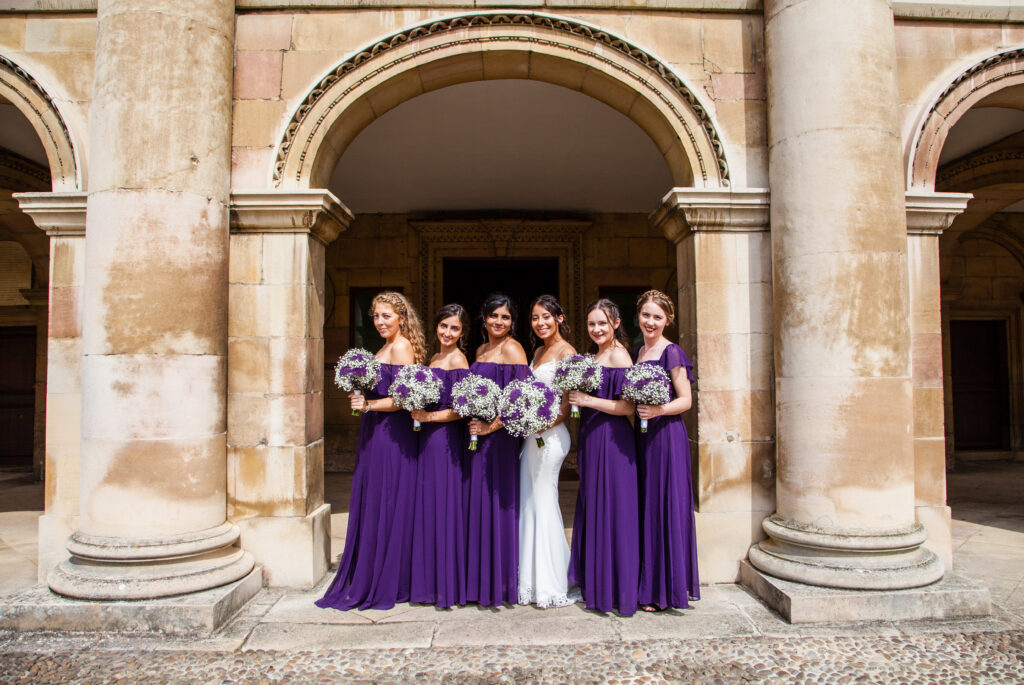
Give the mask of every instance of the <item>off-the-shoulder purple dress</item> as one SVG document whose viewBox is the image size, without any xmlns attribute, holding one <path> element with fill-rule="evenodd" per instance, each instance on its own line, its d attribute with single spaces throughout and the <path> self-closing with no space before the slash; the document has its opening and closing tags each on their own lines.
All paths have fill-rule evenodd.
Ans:
<svg viewBox="0 0 1024 685">
<path fill-rule="evenodd" d="M 700 599 L 689 443 L 687 432 L 681 415 L 655 417 L 649 421 L 647 433 L 640 432 L 638 421 L 636 430 L 640 477 L 641 513 L 641 552 L 639 604 L 666 607 L 687 608 L 690 600 Z M 640 362 L 659 365 L 670 375 L 673 368 L 685 366 L 688 380 L 693 382 L 692 365 L 684 352 L 677 344 L 669 344 L 658 359 Z M 669 393 L 672 400 L 677 397 L 674 385 Z"/>
<path fill-rule="evenodd" d="M 324 596 L 315 603 L 322 608 L 351 609 L 386 609 L 410 600 L 412 540 L 418 454 L 418 441 L 409 412 L 400 410 L 395 412 L 365 412 L 361 420 L 350 501 L 346 540 L 338 571 Z M 382 363 L 380 382 L 365 395 L 369 399 L 384 398 L 400 366 Z"/>
<path fill-rule="evenodd" d="M 639 544 L 640 534 L 636 440 L 628 417 L 612 415 L 590 408 L 582 408 L 578 444 L 578 464 L 580 483 L 574 520 L 569 575 L 570 585 L 579 585 L 587 609 L 631 615 L 638 608 Z M 601 387 L 592 394 L 603 399 L 619 399 L 626 369 L 603 367 Z"/>
<path fill-rule="evenodd" d="M 466 442 L 466 421 L 458 420 L 444 423 L 423 423 L 420 431 L 419 464 L 413 529 L 411 601 L 446 607 L 465 604 L 465 520 L 462 495 L 462 460 Z M 467 369 L 447 370 L 435 368 L 430 370 L 443 382 L 440 400 L 437 404 L 426 407 L 429 412 L 450 408 L 452 387 L 470 373 Z"/>
<path fill-rule="evenodd" d="M 477 451 L 464 451 L 463 484 L 464 508 L 467 528 L 466 601 L 492 606 L 499 606 L 504 603 L 516 604 L 518 597 L 518 565 L 519 439 L 501 429 L 479 439 Z M 473 362 L 469 371 L 494 381 L 501 389 L 512 381 L 527 378 L 531 373 L 528 365 Z"/>
</svg>

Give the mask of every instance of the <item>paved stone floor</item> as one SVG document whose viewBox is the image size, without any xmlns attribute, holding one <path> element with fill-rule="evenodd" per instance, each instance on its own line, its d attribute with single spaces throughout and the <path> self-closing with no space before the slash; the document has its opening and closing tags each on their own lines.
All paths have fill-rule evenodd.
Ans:
<svg viewBox="0 0 1024 685">
<path fill-rule="evenodd" d="M 317 610 L 312 604 L 324 585 L 311 592 L 264 590 L 216 635 L 198 639 L 99 633 L 0 633 L 0 683 L 201 682 L 219 683 L 420 682 L 803 682 L 812 683 L 851 682 L 1024 683 L 1024 464 L 970 464 L 949 476 L 957 573 L 990 587 L 996 612 L 989 618 L 967 621 L 879 622 L 791 626 L 737 585 L 704 587 L 702 600 L 691 609 L 625 618 L 589 612 L 577 606 L 545 610 L 522 606 L 495 610 L 471 607 L 443 611 L 427 606 L 402 605 L 389 611 L 343 612 Z M 23 476 L 0 474 L 0 600 L 35 586 L 35 525 L 41 489 Z M 344 532 L 346 478 L 330 477 L 327 491 L 337 510 L 332 522 L 336 532 Z M 568 483 L 563 502 L 570 508 L 572 483 Z M 342 539 L 334 538 L 335 554 Z"/>
</svg>

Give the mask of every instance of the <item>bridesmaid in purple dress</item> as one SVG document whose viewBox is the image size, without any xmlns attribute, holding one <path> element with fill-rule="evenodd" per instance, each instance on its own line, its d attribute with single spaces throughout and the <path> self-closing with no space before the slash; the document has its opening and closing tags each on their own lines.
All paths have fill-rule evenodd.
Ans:
<svg viewBox="0 0 1024 685">
<path fill-rule="evenodd" d="M 450 408 L 452 387 L 469 373 L 467 360 L 463 351 L 470 321 L 465 309 L 460 304 L 448 304 L 440 309 L 434 322 L 440 350 L 430 359 L 430 368 L 443 383 L 439 404 L 411 412 L 412 418 L 421 422 L 419 466 L 415 506 L 412 552 L 412 570 L 411 601 L 432 604 L 443 608 L 465 604 L 465 521 L 462 498 L 462 458 L 466 443 L 464 421 Z"/>
<path fill-rule="evenodd" d="M 617 611 L 622 615 L 633 615 L 638 608 L 639 544 L 639 510 L 636 444 L 629 417 L 635 410 L 634 404 L 620 397 L 626 368 L 632 366 L 627 337 L 621 326 L 621 316 L 617 306 L 609 300 L 601 299 L 588 306 L 586 319 L 588 333 L 596 349 L 596 358 L 603 368 L 601 386 L 592 394 L 569 392 L 569 402 L 581 407 L 578 448 L 579 488 L 574 522 L 569 577 L 570 584 L 579 585 L 587 608 L 606 612 Z"/>
<path fill-rule="evenodd" d="M 381 378 L 376 387 L 363 395 L 350 395 L 351 408 L 364 412 L 361 422 L 349 508 L 349 516 L 346 540 L 338 571 L 324 596 L 315 603 L 321 608 L 352 609 L 386 609 L 410 600 L 413 518 L 416 489 L 418 442 L 409 413 L 397 409 L 387 392 L 400 366 L 422 361 L 426 354 L 422 326 L 416 312 L 401 293 L 383 291 L 372 302 L 372 316 L 375 326 L 385 343 L 376 356 L 382 363 Z"/>
<path fill-rule="evenodd" d="M 518 599 L 518 564 L 519 440 L 504 430 L 500 417 L 491 422 L 469 421 L 469 434 L 481 436 L 477 451 L 465 451 L 463 491 L 467 530 L 466 600 L 489 606 L 499 606 L 505 603 L 515 604 Z M 481 312 L 487 342 L 479 347 L 470 371 L 490 379 L 502 388 L 512 381 L 528 377 L 530 373 L 524 349 L 513 337 L 517 306 L 508 296 L 496 292 L 485 299 Z"/>
<path fill-rule="evenodd" d="M 638 298 L 639 319 L 645 343 L 637 351 L 637 362 L 660 365 L 672 378 L 671 401 L 664 405 L 637 405 L 637 414 L 650 422 L 646 433 L 637 432 L 641 490 L 641 555 L 639 601 L 645 611 L 658 611 L 669 607 L 688 608 L 690 600 L 700 599 L 692 492 L 689 441 L 681 415 L 691 407 L 692 364 L 681 348 L 664 337 L 663 331 L 674 319 L 674 307 L 670 299 L 661 291 L 649 290 Z"/>
</svg>

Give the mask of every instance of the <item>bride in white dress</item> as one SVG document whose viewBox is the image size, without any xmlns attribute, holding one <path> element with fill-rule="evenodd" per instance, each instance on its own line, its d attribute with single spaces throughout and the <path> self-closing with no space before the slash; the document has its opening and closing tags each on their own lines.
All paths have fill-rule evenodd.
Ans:
<svg viewBox="0 0 1024 685">
<path fill-rule="evenodd" d="M 580 600 L 580 591 L 568 587 L 567 573 L 571 549 L 566 540 L 558 495 L 558 479 L 561 466 L 570 448 L 571 441 L 565 422 L 567 405 L 564 401 L 556 425 L 540 434 L 545 445 L 540 448 L 532 437 L 525 440 L 520 456 L 520 482 L 518 600 L 520 604 L 535 604 L 539 607 L 565 606 Z M 557 361 L 576 352 L 565 338 L 569 332 L 561 306 L 553 296 L 541 295 L 531 305 L 531 325 L 534 337 L 544 344 L 536 351 L 531 367 L 535 376 L 546 383 L 551 383 Z"/>
</svg>

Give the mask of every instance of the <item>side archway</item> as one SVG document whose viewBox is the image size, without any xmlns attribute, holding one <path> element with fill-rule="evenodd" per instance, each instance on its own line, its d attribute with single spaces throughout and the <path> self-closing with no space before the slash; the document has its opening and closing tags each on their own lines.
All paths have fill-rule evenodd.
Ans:
<svg viewBox="0 0 1024 685">
<path fill-rule="evenodd" d="M 907 190 L 933 190 L 939 166 L 939 160 L 949 132 L 959 119 L 969 110 L 991 96 L 1010 87 L 1024 85 L 1024 46 L 998 53 L 972 65 L 957 74 L 929 104 L 907 150 Z"/>
<path fill-rule="evenodd" d="M 563 18 L 533 13 L 482 12 L 464 15 L 403 29 L 354 54 L 325 75 L 297 108 L 281 137 L 272 174 L 274 186 L 282 190 L 325 187 L 343 152 L 360 131 L 389 110 L 418 95 L 458 83 L 491 79 L 534 79 L 577 90 L 611 106 L 638 124 L 654 141 L 665 160 L 676 187 L 728 188 L 730 172 L 722 141 L 706 107 L 673 71 L 647 52 L 596 27 Z"/>
<path fill-rule="evenodd" d="M 83 167 L 72 141 L 70 130 L 52 98 L 37 80 L 23 68 L 5 56 L 0 55 L 0 97 L 15 106 L 30 122 L 45 150 L 49 167 L 53 192 L 71 192 L 81 190 L 84 186 Z"/>
</svg>

